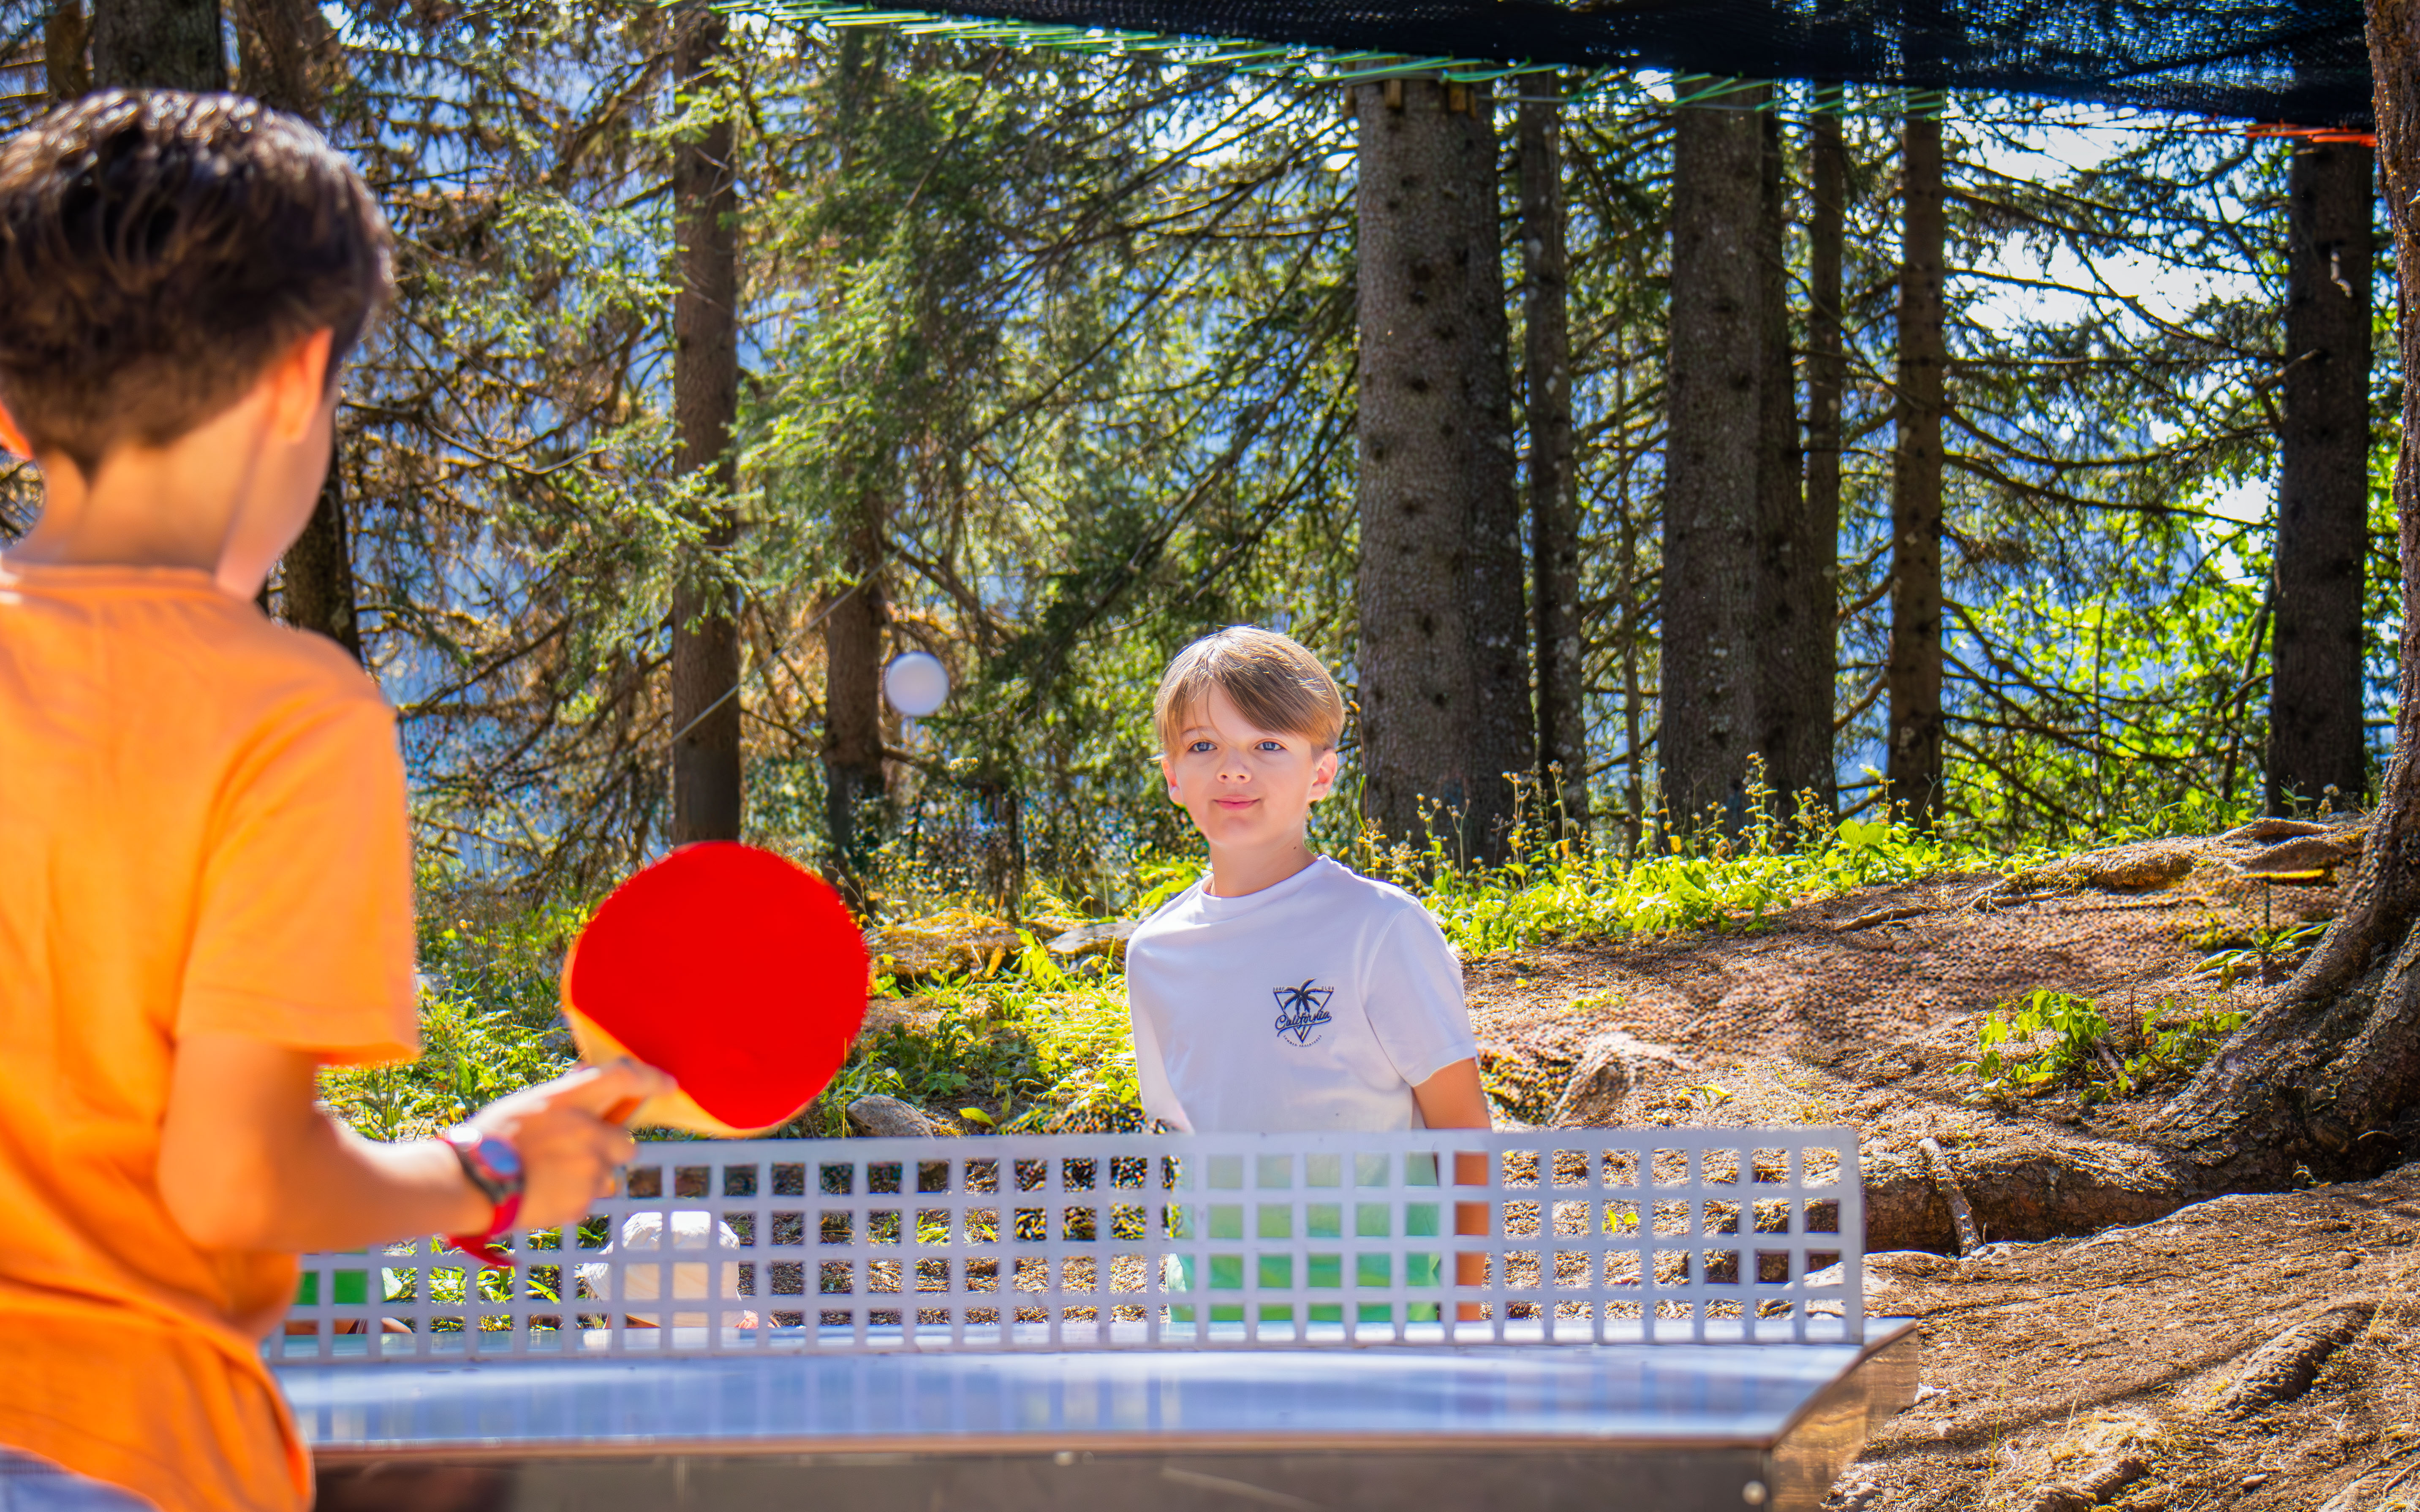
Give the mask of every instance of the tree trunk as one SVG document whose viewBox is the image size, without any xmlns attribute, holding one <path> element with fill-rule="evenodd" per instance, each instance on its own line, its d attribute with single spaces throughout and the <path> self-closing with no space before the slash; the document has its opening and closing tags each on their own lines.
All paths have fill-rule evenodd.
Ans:
<svg viewBox="0 0 2420 1512">
<path fill-rule="evenodd" d="M 1814 666 L 1808 680 L 1821 682 L 1822 768 L 1815 785 L 1825 812 L 1838 812 L 1838 788 L 1834 721 L 1838 671 L 1838 546 L 1839 528 L 1843 398 L 1847 372 L 1843 329 L 1842 294 L 1847 164 L 1838 85 L 1823 89 L 1811 123 L 1807 453 L 1805 466 L 1805 518 L 1811 549 L 1813 621 L 1805 627 Z"/>
<path fill-rule="evenodd" d="M 1525 304 L 1525 403 L 1529 440 L 1528 482 L 1533 563 L 1532 610 L 1537 753 L 1542 804 L 1558 838 L 1585 831 L 1588 821 L 1584 647 L 1579 611 L 1579 515 L 1570 372 L 1566 203 L 1562 177 L 1560 76 L 1537 74 L 1526 82 L 1518 111 L 1519 173 Z"/>
<path fill-rule="evenodd" d="M 2364 708 L 2364 564 L 2367 533 L 2373 154 L 2360 144 L 2335 143 L 2300 146 L 2290 160 L 2285 391 L 2277 513 L 2271 722 L 2265 804 L 2273 814 L 2315 807 L 2333 788 L 2337 810 L 2361 804 L 2367 778 Z"/>
<path fill-rule="evenodd" d="M 1391 838 L 1419 840 L 1424 801 L 1451 814 L 1452 841 L 1466 856 L 1499 855 L 1512 795 L 1501 774 L 1528 769 L 1530 747 L 1518 501 L 1510 437 L 1507 332 L 1500 267 L 1492 110 L 1484 94 L 1427 79 L 1404 77 L 1353 87 L 1361 159 L 1358 191 L 1359 676 L 1365 815 Z"/>
<path fill-rule="evenodd" d="M 317 6 L 308 0 L 233 0 L 231 8 L 236 23 L 240 87 L 267 105 L 320 123 L 328 90 L 342 67 L 341 41 Z"/>
<path fill-rule="evenodd" d="M 284 558 L 280 578 L 284 616 L 289 624 L 323 634 L 344 648 L 358 663 L 365 660 L 359 628 L 341 475 L 334 457 L 309 521 Z"/>
<path fill-rule="evenodd" d="M 1940 815 L 1942 801 L 1942 424 L 1947 360 L 1943 291 L 1946 234 L 1942 132 L 1938 117 L 1913 114 L 1904 120 L 1902 139 L 1903 235 L 1898 324 L 1890 650 L 1886 677 L 1889 739 L 1885 770 L 1890 795 L 1912 824 L 1929 827 Z"/>
<path fill-rule="evenodd" d="M 823 625 L 826 653 L 826 817 L 833 873 L 854 906 L 864 912 L 870 901 L 865 888 L 873 852 L 881 841 L 888 796 L 881 724 L 882 633 L 888 619 L 879 571 L 883 510 L 878 497 L 863 500 L 848 543 L 848 565 L 857 582 L 827 610 Z"/>
<path fill-rule="evenodd" d="M 1459 375 L 1470 435 L 1464 455 L 1470 517 L 1470 546 L 1466 584 L 1476 717 L 1469 768 L 1474 781 L 1466 828 L 1474 857 L 1494 864 L 1509 859 L 1517 808 L 1515 784 L 1538 767 L 1532 693 L 1523 503 L 1512 425 L 1509 310 L 1503 274 L 1502 233 L 1494 94 L 1488 87 L 1449 85 L 1446 91 L 1449 115 L 1473 141 L 1462 162 L 1474 172 L 1465 193 L 1454 197 L 1464 213 L 1463 301 L 1472 339 Z"/>
<path fill-rule="evenodd" d="M 674 180 L 680 283 L 675 297 L 675 406 L 681 471 L 710 473 L 699 555 L 680 564 L 674 594 L 672 658 L 674 843 L 738 838 L 741 824 L 740 667 L 736 593 L 716 563 L 736 538 L 737 523 L 727 502 L 737 478 L 730 444 L 737 399 L 736 186 L 731 167 L 732 128 L 721 116 L 675 145 Z M 719 12 L 692 4 L 675 21 L 675 59 L 678 102 L 684 110 L 713 90 L 725 53 L 726 21 Z"/>
<path fill-rule="evenodd" d="M 90 29 L 91 78 L 93 88 L 168 88 L 207 92 L 228 87 L 217 0 L 96 0 Z"/>
<path fill-rule="evenodd" d="M 2357 873 L 2338 919 L 2292 980 L 2211 1060 L 2168 1108 L 2166 1134 L 2186 1143 L 2212 1184 L 2242 1186 L 2288 1180 L 2298 1162 L 2324 1175 L 2359 1175 L 2392 1163 L 2411 1141 L 2410 1110 L 2420 1090 L 2420 934 L 2412 926 L 2420 910 L 2420 455 L 2410 440 L 2420 434 L 2420 385 L 2406 384 L 2395 489 L 2401 553 L 2403 617 L 2396 746 Z M 2414 198 L 2420 195 L 2420 0 L 2369 0 L 2368 23 L 2380 157 L 2397 272 L 2399 354 L 2406 372 L 2420 371 L 2420 326 L 2412 302 L 2420 293 L 2420 225 L 2415 225 Z"/>
<path fill-rule="evenodd" d="M 306 0 L 235 0 L 240 80 L 242 89 L 271 107 L 317 123 L 321 121 L 327 86 L 342 60 L 337 37 L 315 5 Z M 340 468 L 346 440 L 340 425 L 333 438 L 331 465 L 312 516 L 283 561 L 278 577 L 284 617 L 289 624 L 328 636 L 359 661 L 365 660 L 359 631 L 356 590 Z"/>
<path fill-rule="evenodd" d="M 1712 818 L 1735 834 L 1745 819 L 1745 777 L 1757 734 L 1754 646 L 1762 372 L 1767 359 L 1762 315 L 1762 129 L 1754 94 L 1730 96 L 1740 108 L 1686 107 L 1675 113 L 1668 396 L 1669 408 L 1663 548 L 1660 769 L 1667 825 L 1686 829 Z"/>
<path fill-rule="evenodd" d="M 91 79 L 88 56 L 89 24 L 81 0 L 56 0 L 45 20 L 44 38 L 45 78 L 49 102 L 55 105 L 76 98 L 90 90 Z"/>
<path fill-rule="evenodd" d="M 1818 538 L 1802 485 L 1802 461 L 1789 285 L 1786 149 L 1779 117 L 1768 113 L 1762 119 L 1761 208 L 1757 249 L 1761 364 L 1759 388 L 1758 476 L 1760 552 L 1756 628 L 1758 746 L 1778 818 L 1793 816 L 1802 801 L 1830 809 L 1832 670 L 1829 654 L 1831 541 Z"/>
</svg>

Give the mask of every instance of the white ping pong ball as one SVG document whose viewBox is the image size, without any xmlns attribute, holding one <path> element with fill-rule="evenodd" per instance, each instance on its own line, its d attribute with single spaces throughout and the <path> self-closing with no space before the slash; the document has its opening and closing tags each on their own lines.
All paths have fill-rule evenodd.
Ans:
<svg viewBox="0 0 2420 1512">
<path fill-rule="evenodd" d="M 949 697 L 950 686 L 948 671 L 940 660 L 927 652 L 917 651 L 902 654 L 892 660 L 884 673 L 884 692 L 890 703 L 903 715 L 919 718 L 936 712 Z"/>
</svg>

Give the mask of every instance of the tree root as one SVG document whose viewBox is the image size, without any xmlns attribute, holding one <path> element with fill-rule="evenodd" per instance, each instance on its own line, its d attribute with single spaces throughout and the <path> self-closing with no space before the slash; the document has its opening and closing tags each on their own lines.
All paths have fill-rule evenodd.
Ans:
<svg viewBox="0 0 2420 1512">
<path fill-rule="evenodd" d="M 2218 1409 L 2237 1416 L 2246 1416 L 2273 1405 L 2297 1398 L 2308 1390 L 2330 1356 L 2367 1329 L 2377 1310 L 2374 1303 L 2357 1302 L 2334 1307 L 2277 1335 L 2252 1355 L 2219 1399 Z"/>
<path fill-rule="evenodd" d="M 1980 1240 L 1970 1204 L 1960 1186 L 1937 1140 L 1928 1135 L 1919 1142 L 1919 1149 L 1924 1158 L 1928 1170 L 1949 1211 L 1957 1242 L 1957 1254 L 1962 1257 L 1980 1247 Z"/>
<path fill-rule="evenodd" d="M 2409 1507 L 2420 1494 L 2420 1451 L 2408 1451 L 2364 1474 L 2334 1495 L 2319 1508 L 2319 1512 L 2386 1512 L 2392 1508 Z"/>
<path fill-rule="evenodd" d="M 2156 1220 L 2216 1192 L 2190 1179 L 2189 1166 L 2153 1149 L 2027 1134 L 1997 1147 L 1941 1153 L 1938 1178 L 1923 1151 L 1886 1150 L 1867 1157 L 1863 1168 L 1868 1251 L 1919 1249 L 1944 1254 L 1961 1254 L 1959 1222 L 1949 1191 L 1962 1195 L 1978 1242 L 2071 1238 Z"/>
</svg>

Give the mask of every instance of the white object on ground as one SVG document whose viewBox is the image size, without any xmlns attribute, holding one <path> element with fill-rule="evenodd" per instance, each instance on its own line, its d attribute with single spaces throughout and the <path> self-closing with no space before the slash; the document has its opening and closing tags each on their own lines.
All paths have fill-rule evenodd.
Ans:
<svg viewBox="0 0 2420 1512">
<path fill-rule="evenodd" d="M 926 652 L 913 651 L 893 657 L 884 672 L 883 685 L 886 698 L 898 712 L 911 717 L 926 717 L 940 708 L 950 693 L 950 677 L 941 660 Z"/>
<path fill-rule="evenodd" d="M 627 1259 L 623 1263 L 623 1298 L 626 1302 L 660 1300 L 663 1271 L 670 1269 L 675 1299 L 707 1298 L 707 1262 L 686 1261 L 664 1265 Z M 735 1229 L 703 1211 L 674 1211 L 672 1250 L 704 1250 L 710 1221 L 718 1249 L 737 1250 L 742 1247 Z M 660 1250 L 664 1214 L 655 1211 L 630 1214 L 624 1222 L 617 1240 L 599 1254 L 613 1255 L 617 1249 L 628 1257 Z M 613 1266 L 600 1259 L 578 1267 L 583 1295 L 603 1300 L 610 1292 Z M 721 1264 L 719 1297 L 735 1300 L 740 1296 L 740 1266 L 734 1261 Z M 709 1321 L 704 1313 L 677 1313 L 671 1327 L 703 1327 Z M 634 1321 L 662 1327 L 662 1320 L 653 1313 L 634 1313 Z M 726 1326 L 740 1325 L 741 1319 L 726 1318 Z"/>
</svg>

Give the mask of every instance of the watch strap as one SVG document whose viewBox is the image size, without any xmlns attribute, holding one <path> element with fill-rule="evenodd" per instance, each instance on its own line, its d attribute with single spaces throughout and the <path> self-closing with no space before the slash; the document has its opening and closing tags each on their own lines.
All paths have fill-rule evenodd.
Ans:
<svg viewBox="0 0 2420 1512">
<path fill-rule="evenodd" d="M 465 1177 L 492 1205 L 489 1221 L 482 1233 L 447 1235 L 447 1242 L 492 1269 L 510 1269 L 516 1264 L 511 1255 L 494 1242 L 514 1227 L 522 1199 L 523 1175 L 518 1152 L 509 1143 L 466 1123 L 448 1129 L 440 1136 L 456 1154 Z"/>
</svg>

